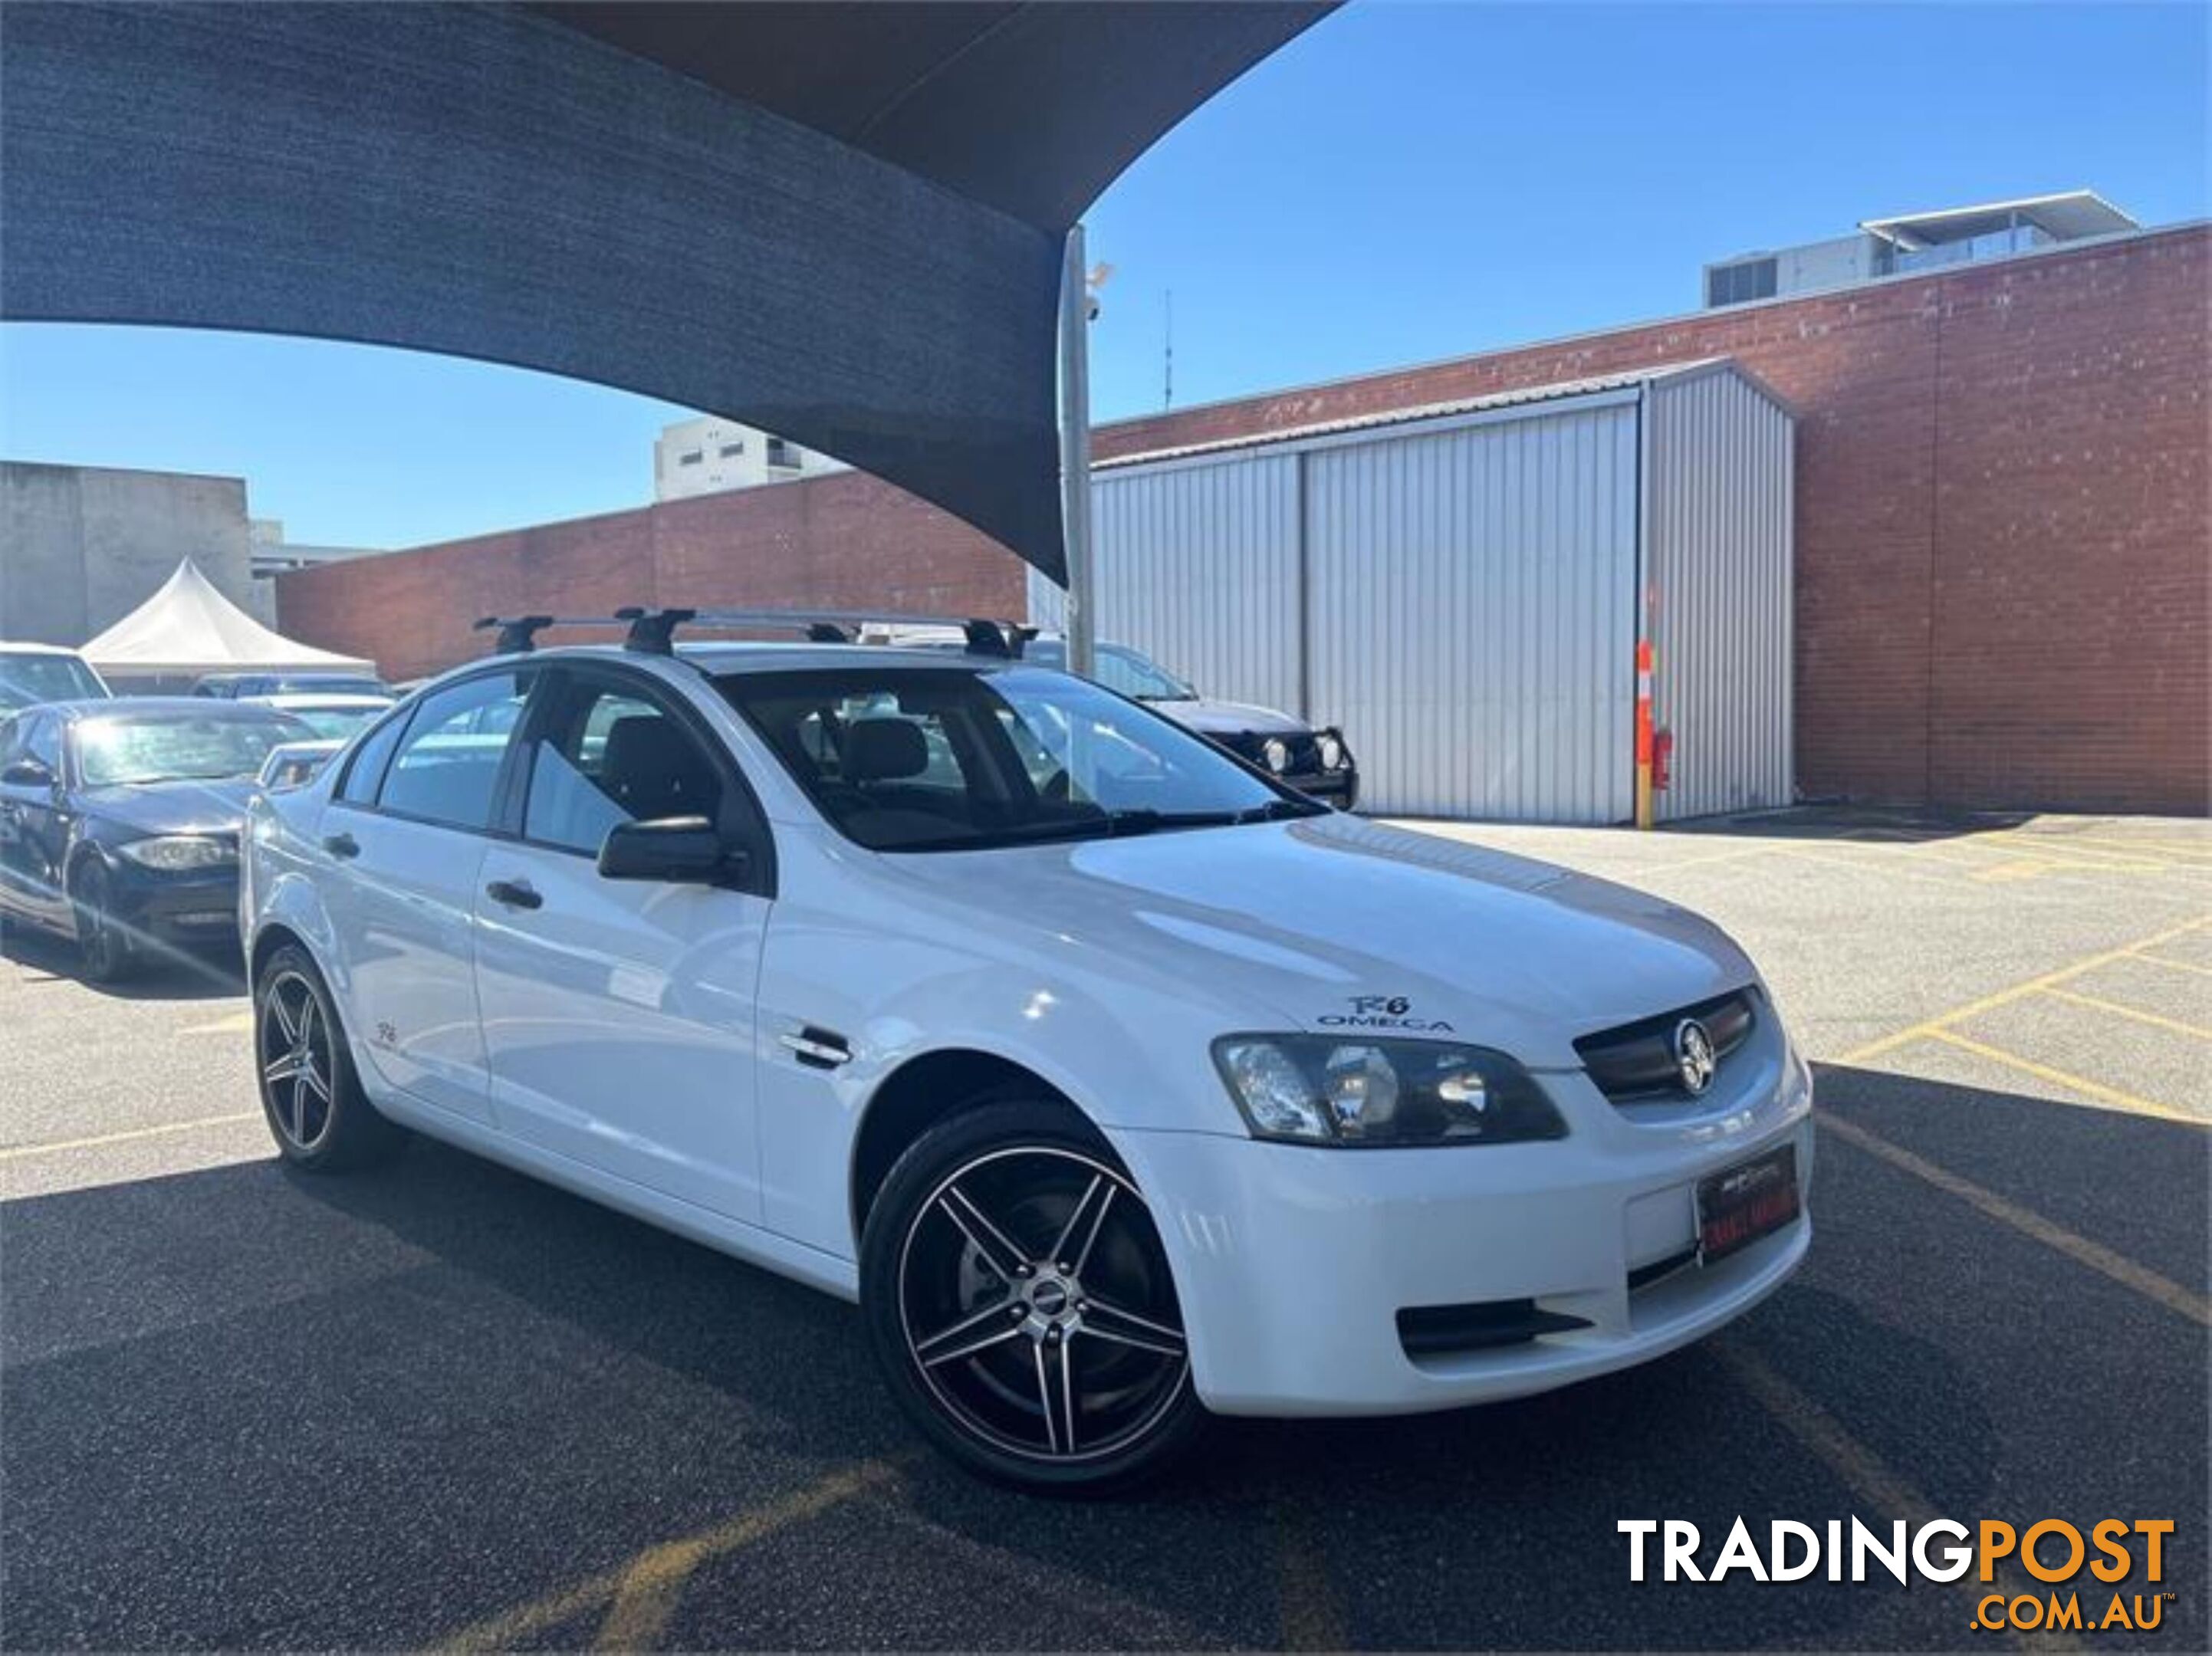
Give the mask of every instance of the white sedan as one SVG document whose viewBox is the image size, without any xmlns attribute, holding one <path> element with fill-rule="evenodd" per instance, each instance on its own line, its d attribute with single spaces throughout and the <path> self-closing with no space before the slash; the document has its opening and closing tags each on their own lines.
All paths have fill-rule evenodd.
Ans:
<svg viewBox="0 0 2212 1656">
<path fill-rule="evenodd" d="M 1303 1416 L 1416 1412 L 1526 1394 L 1643 1362 L 1711 1332 L 1780 1286 L 1809 1245 L 1810 1080 L 1753 964 L 1710 923 L 1652 897 L 1534 862 L 1332 813 L 1137 704 L 1065 674 L 993 656 L 860 647 L 722 644 L 661 653 L 586 646 L 489 658 L 427 685 L 303 786 L 253 804 L 244 884 L 263 1101 L 282 1154 L 307 1170 L 358 1166 L 415 1128 L 857 1302 L 888 1385 L 927 1437 L 971 1469 L 1031 1488 L 1098 1487 L 1152 1473 L 1191 1441 L 1207 1413 Z"/>
</svg>

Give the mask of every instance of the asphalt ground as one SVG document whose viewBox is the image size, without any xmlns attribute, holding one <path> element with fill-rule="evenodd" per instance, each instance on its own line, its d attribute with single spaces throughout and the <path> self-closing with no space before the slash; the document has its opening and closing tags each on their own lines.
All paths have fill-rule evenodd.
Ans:
<svg viewBox="0 0 2212 1656">
<path fill-rule="evenodd" d="M 2161 1583 L 2122 1582 L 2162 1617 L 2156 1632 L 2087 1631 L 2058 1642 L 2198 1651 L 2207 1641 L 2208 1134 L 2212 1098 L 2212 827 L 2199 822 L 2045 818 L 2014 823 L 1802 813 L 1717 830 L 1654 834 L 1437 827 L 1630 881 L 1711 913 L 1759 958 L 1817 1068 L 1821 1119 L 1812 1257 L 1789 1288 L 1716 1338 L 1640 1369 L 1529 1401 L 1427 1418 L 1324 1423 L 1223 1422 L 1189 1470 L 1146 1496 L 1104 1504 L 1044 1503 L 980 1486 L 919 1451 L 873 1377 L 849 1308 L 469 1157 L 423 1143 L 375 1174 L 318 1181 L 280 1171 L 254 1110 L 241 987 L 220 972 L 174 970 L 116 994 L 76 982 L 65 950 L 19 939 L 0 963 L 0 1637 L 7 1649 L 295 1647 L 2002 1648 L 2045 1636 L 1972 1630 L 1978 1585 L 1629 1581 L 1622 1518 L 1690 1519 L 1712 1554 L 1734 1519 L 1863 1520 L 2172 1520 Z M 2084 1611 L 2100 1617 L 2113 1591 L 2082 1577 Z M 1996 1587 L 2046 1592 L 2007 1564 Z"/>
</svg>

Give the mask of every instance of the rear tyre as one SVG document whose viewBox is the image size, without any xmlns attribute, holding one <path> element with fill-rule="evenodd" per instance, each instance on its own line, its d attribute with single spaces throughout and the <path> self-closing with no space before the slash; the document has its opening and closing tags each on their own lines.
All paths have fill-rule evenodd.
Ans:
<svg viewBox="0 0 2212 1656">
<path fill-rule="evenodd" d="M 290 943 L 277 949 L 263 966 L 254 983 L 256 1065 L 261 1102 L 283 1159 L 307 1172 L 336 1173 L 368 1165 L 391 1156 L 404 1141 L 404 1131 L 374 1111 L 360 1084 L 342 1024 L 321 975 L 304 949 Z"/>
<path fill-rule="evenodd" d="M 82 859 L 70 879 L 69 888 L 82 973 L 89 982 L 112 983 L 130 974 L 138 961 L 128 932 L 118 924 L 112 913 L 112 880 L 105 865 L 94 855 Z"/>
<path fill-rule="evenodd" d="M 1010 1101 L 957 1115 L 925 1133 L 896 1163 L 866 1219 L 861 1255 L 861 1299 L 872 1348 L 893 1395 L 931 1443 L 969 1471 L 1030 1492 L 1097 1495 L 1155 1478 L 1192 1446 L 1206 1418 L 1192 1384 L 1187 1340 L 1165 1253 L 1143 1197 L 1103 1141 L 1065 1105 Z"/>
</svg>

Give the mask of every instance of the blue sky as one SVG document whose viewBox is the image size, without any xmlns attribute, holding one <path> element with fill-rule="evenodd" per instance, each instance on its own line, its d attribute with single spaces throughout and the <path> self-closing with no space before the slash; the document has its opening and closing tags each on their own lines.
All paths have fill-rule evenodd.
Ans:
<svg viewBox="0 0 2212 1656">
<path fill-rule="evenodd" d="M 1091 255 L 1115 266 L 1092 337 L 1095 417 L 1109 420 L 1161 405 L 1163 294 L 1174 291 L 1176 405 L 1692 310 L 1701 264 L 1739 251 L 1844 233 L 1862 217 L 2089 185 L 2150 224 L 2208 215 L 2208 24 L 2203 5 L 1473 5 L 1355 0 L 1194 115 L 1128 172 L 1089 215 Z M 356 346 L 172 331 L 0 327 L 0 452 L 8 458 L 243 474 L 253 507 L 305 541 L 400 545 L 631 506 L 649 498 L 651 439 L 680 409 L 523 372 Z"/>
</svg>

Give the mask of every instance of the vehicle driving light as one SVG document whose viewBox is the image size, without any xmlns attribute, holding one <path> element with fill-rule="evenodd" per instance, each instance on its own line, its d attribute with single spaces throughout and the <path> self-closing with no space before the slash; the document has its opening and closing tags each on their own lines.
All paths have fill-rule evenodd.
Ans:
<svg viewBox="0 0 2212 1656">
<path fill-rule="evenodd" d="M 1279 773 L 1287 770 L 1290 761 L 1290 750 L 1286 743 L 1279 738 L 1271 737 L 1263 743 L 1261 749 L 1262 759 L 1267 769 Z"/>
<path fill-rule="evenodd" d="M 1324 732 L 1318 737 L 1316 743 L 1317 754 L 1321 765 L 1325 770 L 1333 771 L 1342 769 L 1346 760 L 1344 747 L 1340 737 L 1333 733 Z"/>
<path fill-rule="evenodd" d="M 1346 1040 L 1329 1034 L 1255 1035 L 1225 1036 L 1213 1045 L 1216 1065 L 1256 1137 L 1347 1147 L 1491 1143 L 1556 1138 L 1565 1136 L 1565 1125 L 1531 1076 L 1510 1057 L 1491 1049 L 1404 1040 Z"/>
<path fill-rule="evenodd" d="M 226 865 L 237 861 L 237 848 L 228 841 L 197 835 L 155 836 L 118 846 L 120 854 L 145 868 L 165 872 L 181 872 Z"/>
</svg>

